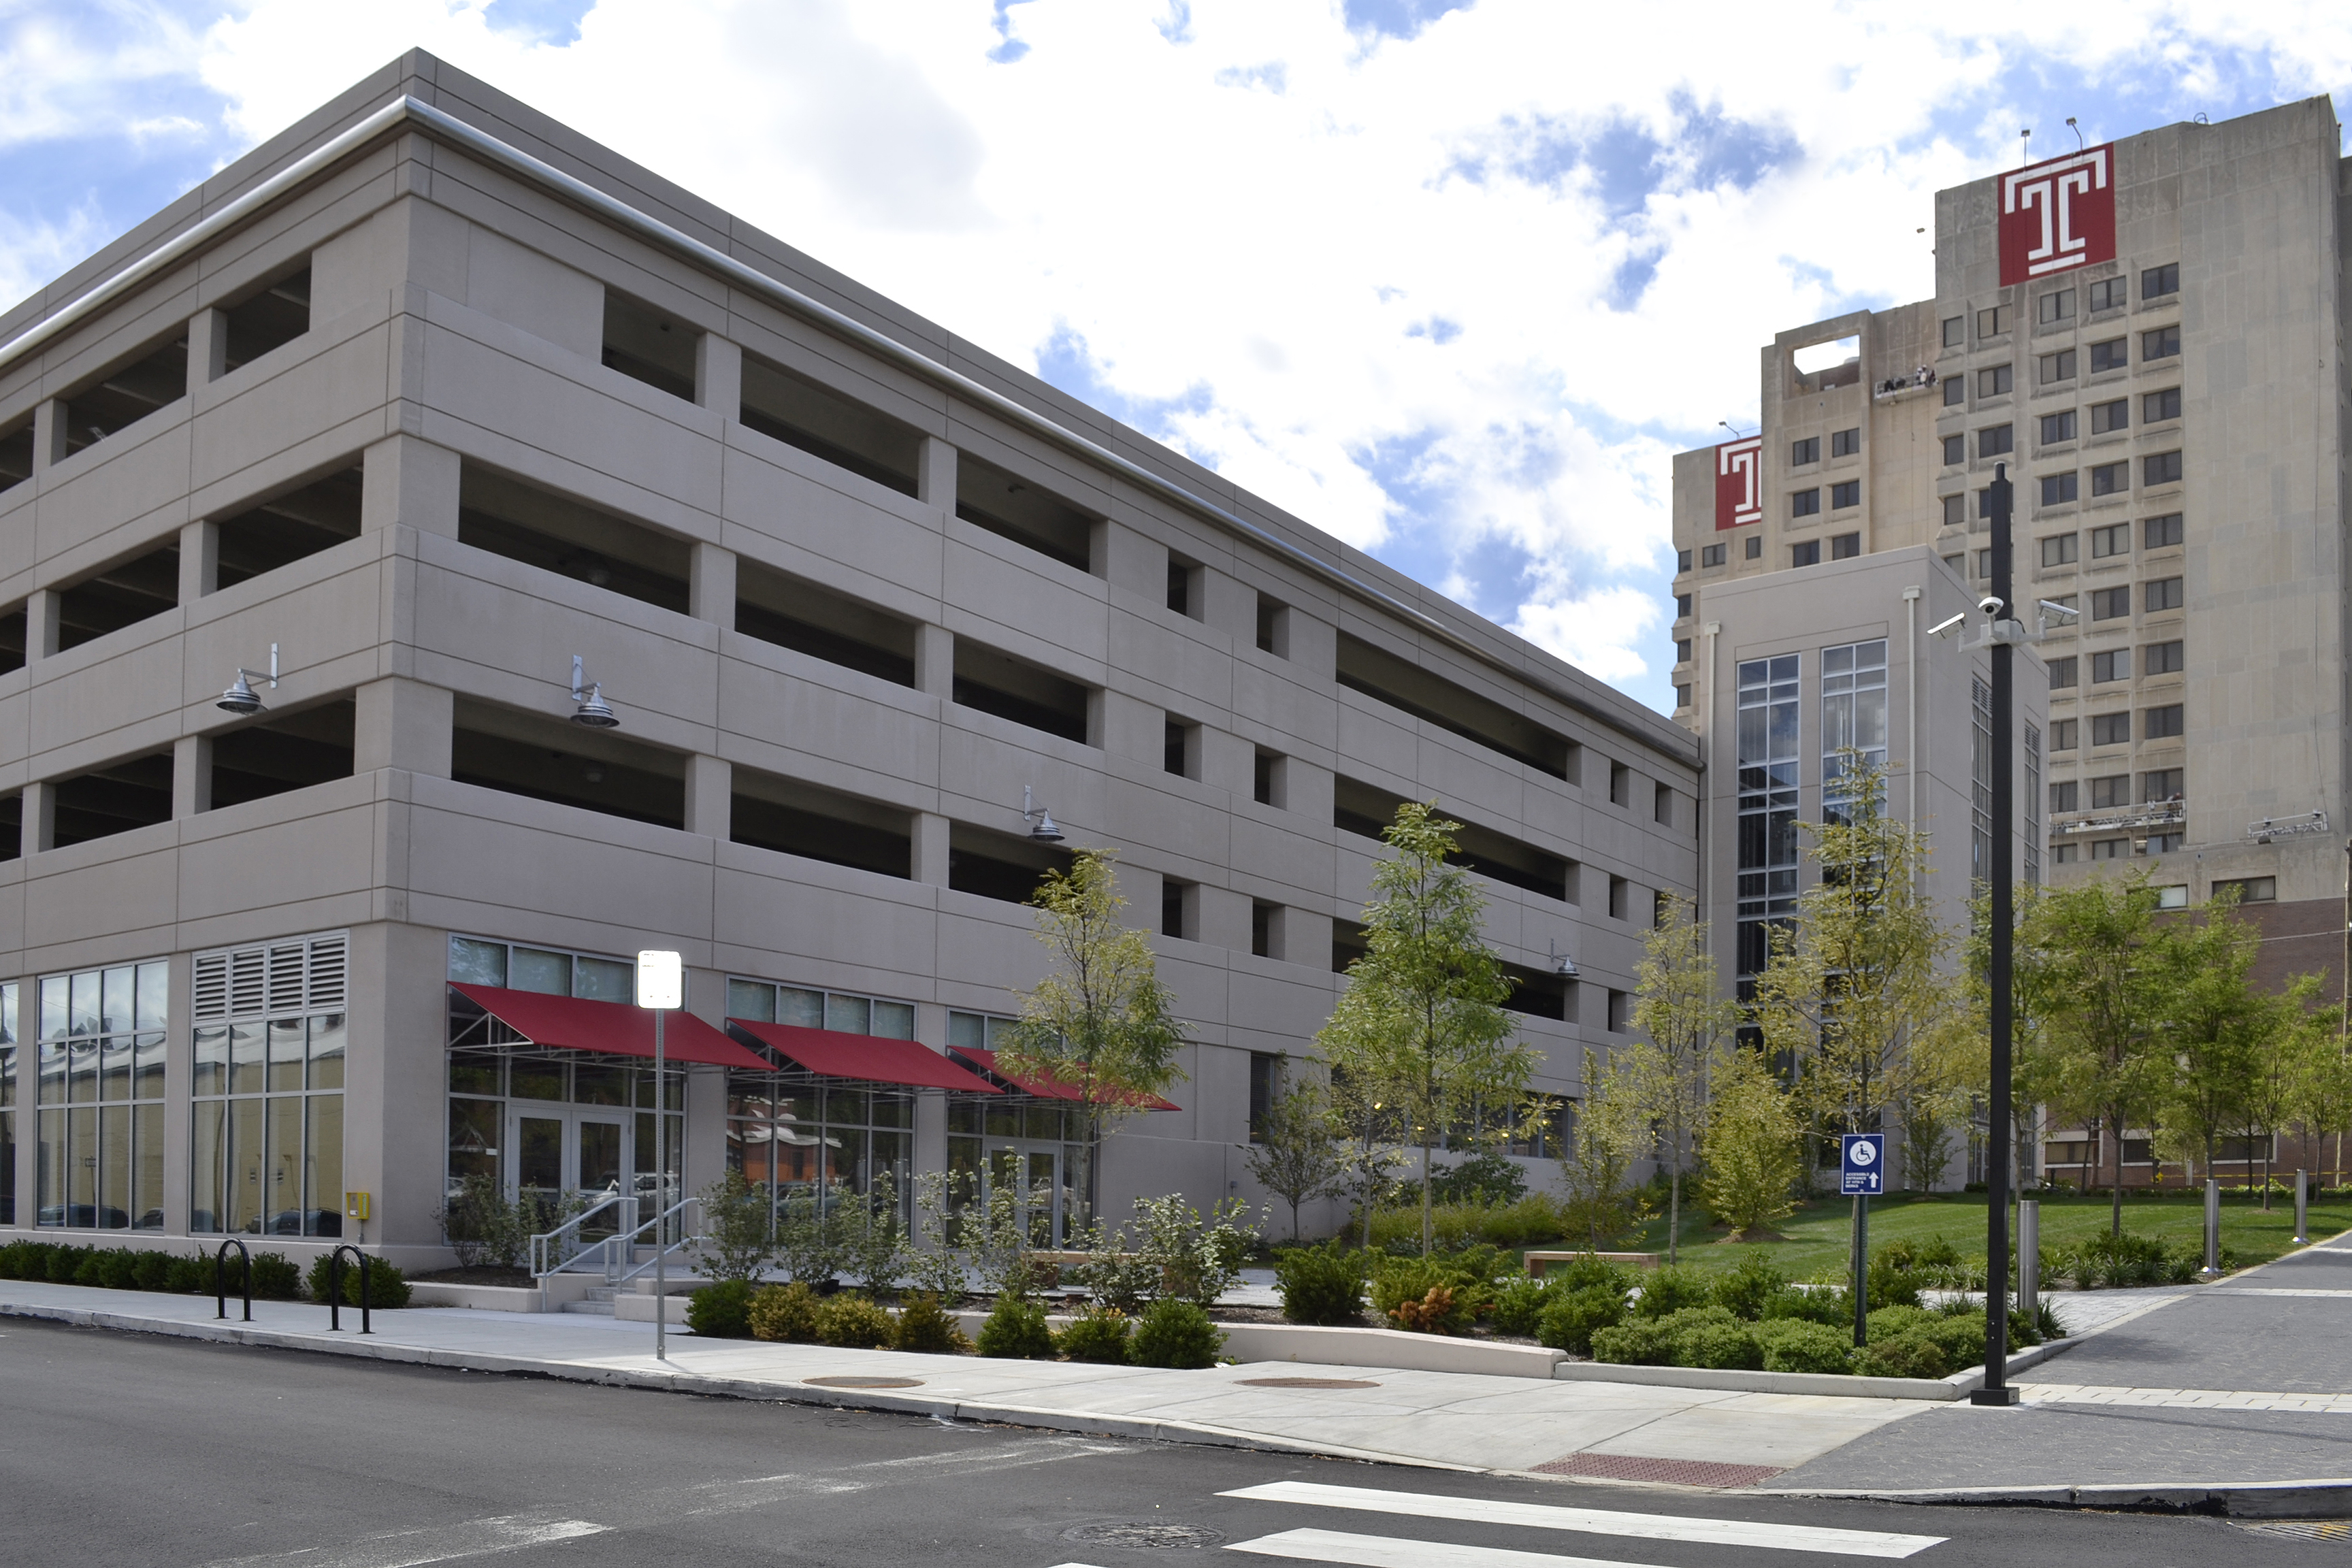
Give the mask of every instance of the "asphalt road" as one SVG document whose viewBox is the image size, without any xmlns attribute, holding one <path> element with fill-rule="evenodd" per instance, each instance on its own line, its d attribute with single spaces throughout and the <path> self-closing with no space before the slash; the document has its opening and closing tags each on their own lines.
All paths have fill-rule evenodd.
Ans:
<svg viewBox="0 0 2352 1568">
<path fill-rule="evenodd" d="M 516 1566 L 677 1563 L 989 1564 L 993 1568 L 1139 1567 L 1186 1560 L 1349 1563 L 1374 1568 L 1535 1568 L 1631 1563 L 1691 1568 L 1898 1559 L 1947 1566 L 2120 1560 L 2153 1565 L 2342 1563 L 2343 1546 L 2258 1535 L 2221 1521 L 1822 1501 L 1550 1483 L 616 1389 L 16 1322 L 0 1333 L 0 1561 L 23 1567 L 241 1564 L 245 1568 L 386 1568 L 472 1560 Z"/>
</svg>

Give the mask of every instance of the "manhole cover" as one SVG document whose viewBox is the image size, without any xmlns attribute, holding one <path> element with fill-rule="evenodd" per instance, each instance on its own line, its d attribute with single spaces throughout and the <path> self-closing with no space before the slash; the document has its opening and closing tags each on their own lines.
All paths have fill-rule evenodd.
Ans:
<svg viewBox="0 0 2352 1568">
<path fill-rule="evenodd" d="M 1297 1389 L 1368 1389 L 1381 1386 L 1375 1381 L 1305 1377 L 1269 1377 L 1236 1380 L 1244 1386 Z"/>
<path fill-rule="evenodd" d="M 922 1386 L 922 1380 L 895 1377 L 856 1376 L 819 1376 L 802 1380 L 807 1384 L 837 1389 L 893 1389 Z"/>
<path fill-rule="evenodd" d="M 1169 1522 L 1145 1521 L 1118 1521 L 1076 1526 L 1064 1532 L 1064 1539 L 1086 1543 L 1131 1549 L 1196 1549 L 1217 1545 L 1225 1539 L 1221 1532 L 1206 1527 Z"/>
</svg>

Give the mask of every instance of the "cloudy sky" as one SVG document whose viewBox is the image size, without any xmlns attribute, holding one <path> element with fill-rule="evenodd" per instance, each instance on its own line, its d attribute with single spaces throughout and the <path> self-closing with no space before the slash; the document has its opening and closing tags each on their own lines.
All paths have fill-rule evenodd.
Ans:
<svg viewBox="0 0 2352 1568">
<path fill-rule="evenodd" d="M 1616 5 L 1555 0 L 0 0 L 0 293 L 11 300 L 404 47 L 425 47 L 1460 599 L 1657 708 L 1668 708 L 1669 455 L 1755 419 L 1758 346 L 1782 327 L 1927 293 L 1932 193 L 2012 161 L 2023 125 L 2045 152 L 2072 143 L 2069 114 L 2094 142 L 2203 112 L 2213 120 L 2352 85 L 2352 10 L 2284 1 L 2108 4 Z"/>
</svg>

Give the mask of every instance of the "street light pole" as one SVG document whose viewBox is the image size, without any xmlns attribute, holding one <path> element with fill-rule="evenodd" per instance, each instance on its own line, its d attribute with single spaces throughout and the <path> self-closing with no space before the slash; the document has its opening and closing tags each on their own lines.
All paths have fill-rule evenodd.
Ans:
<svg viewBox="0 0 2352 1568">
<path fill-rule="evenodd" d="M 1990 974 L 1990 1074 L 1988 1186 L 1987 1338 L 1984 1384 L 1971 1394 L 1972 1405 L 2013 1406 L 2019 1396 L 2006 1380 L 2010 1261 L 2009 1215 L 2011 1130 L 2011 981 L 2015 807 L 2013 771 L 2013 650 L 2024 633 L 2012 601 L 2012 487 L 2003 464 L 1997 465 L 1990 493 L 1992 537 L 1992 594 L 2000 602 L 1993 613 L 1991 642 L 1991 786 L 1992 847 Z"/>
<path fill-rule="evenodd" d="M 635 1005 L 652 1012 L 654 1030 L 654 1107 L 656 1212 L 655 1223 L 655 1308 L 656 1359 L 666 1361 L 667 1291 L 666 1248 L 668 1144 L 664 1026 L 666 1011 L 681 1008 L 684 1004 L 682 957 L 674 951 L 646 950 L 638 952 L 635 978 Z"/>
</svg>

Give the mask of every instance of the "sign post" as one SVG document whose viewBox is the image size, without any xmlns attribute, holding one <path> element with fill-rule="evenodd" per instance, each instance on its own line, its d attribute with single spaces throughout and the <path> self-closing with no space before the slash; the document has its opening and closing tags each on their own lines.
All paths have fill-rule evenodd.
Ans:
<svg viewBox="0 0 2352 1568">
<path fill-rule="evenodd" d="M 683 1006 L 682 955 L 675 952 L 646 950 L 636 954 L 635 1004 L 653 1012 L 654 1031 L 656 1195 L 655 1247 L 656 1357 L 666 1360 L 667 1293 L 666 1289 L 667 1224 L 667 1123 L 664 1020 L 666 1012 Z"/>
<path fill-rule="evenodd" d="M 1867 1342 L 1868 1287 L 1867 1199 L 1884 1192 L 1884 1137 L 1883 1133 L 1847 1133 L 1842 1135 L 1841 1194 L 1853 1198 L 1852 1278 L 1854 1311 L 1854 1344 L 1858 1349 Z"/>
</svg>

